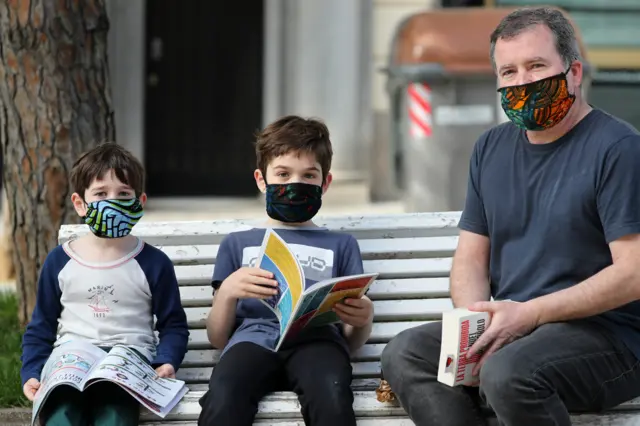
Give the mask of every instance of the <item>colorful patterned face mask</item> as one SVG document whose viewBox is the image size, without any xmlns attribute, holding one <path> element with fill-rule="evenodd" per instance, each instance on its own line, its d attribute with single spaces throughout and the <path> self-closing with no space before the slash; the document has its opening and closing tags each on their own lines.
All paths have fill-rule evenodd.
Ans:
<svg viewBox="0 0 640 426">
<path fill-rule="evenodd" d="M 567 114 L 575 100 L 575 95 L 569 93 L 566 75 L 569 71 L 570 70 L 544 79 L 522 85 L 505 87 L 497 90 L 501 95 L 501 105 L 509 119 L 517 126 L 526 130 L 537 131 L 551 128 L 561 121 Z"/>
<path fill-rule="evenodd" d="M 87 212 L 83 219 L 93 233 L 97 236 L 103 238 L 121 238 L 127 236 L 143 215 L 143 208 L 138 198 L 124 200 L 117 199 L 96 201 L 87 204 Z"/>
<path fill-rule="evenodd" d="M 272 219 L 287 223 L 303 223 L 313 218 L 317 213 L 321 207 L 322 187 L 317 185 L 302 183 L 292 183 L 288 184 L 268 184 L 266 187 L 266 207 L 267 213 Z"/>
</svg>

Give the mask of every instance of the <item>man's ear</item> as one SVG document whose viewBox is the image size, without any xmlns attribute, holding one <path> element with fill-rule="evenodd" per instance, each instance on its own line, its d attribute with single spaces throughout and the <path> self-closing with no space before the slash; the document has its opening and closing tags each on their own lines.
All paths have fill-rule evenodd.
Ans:
<svg viewBox="0 0 640 426">
<path fill-rule="evenodd" d="M 71 197 L 72 202 L 75 210 L 77 214 L 81 217 L 85 216 L 87 212 L 87 207 L 85 202 L 83 198 L 77 193 L 73 193 Z"/>
<path fill-rule="evenodd" d="M 262 173 L 261 170 L 257 169 L 254 172 L 254 176 L 258 189 L 263 193 L 267 192 L 266 191 L 266 182 Z"/>
<path fill-rule="evenodd" d="M 145 207 L 147 201 L 147 197 L 146 193 L 143 192 L 139 197 L 139 200 L 143 208 Z"/>
<path fill-rule="evenodd" d="M 323 191 L 323 195 L 326 193 L 332 181 L 332 175 L 329 171 L 325 180 L 325 181 L 322 186 Z"/>
</svg>

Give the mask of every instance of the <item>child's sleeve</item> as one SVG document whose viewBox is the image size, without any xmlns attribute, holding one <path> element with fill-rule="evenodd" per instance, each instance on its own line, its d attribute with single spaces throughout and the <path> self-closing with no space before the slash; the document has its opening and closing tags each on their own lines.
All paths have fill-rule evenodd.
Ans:
<svg viewBox="0 0 640 426">
<path fill-rule="evenodd" d="M 353 236 L 349 235 L 343 248 L 343 251 L 339 257 L 340 266 L 339 271 L 339 276 L 345 276 L 361 274 L 363 273 L 363 263 L 360 248 L 357 241 Z"/>
<path fill-rule="evenodd" d="M 22 338 L 21 375 L 22 384 L 32 378 L 40 379 L 41 372 L 53 349 L 56 337 L 58 322 L 62 308 L 61 303 L 61 291 L 58 277 L 68 258 L 61 248 L 57 248 L 48 255 L 42 267 L 38 280 L 36 302 L 31 319 Z"/>
<path fill-rule="evenodd" d="M 187 349 L 189 333 L 186 315 L 181 303 L 179 288 L 173 264 L 166 254 L 158 251 L 158 257 L 155 264 L 156 270 L 155 277 L 151 281 L 152 303 L 153 313 L 156 317 L 156 328 L 159 333 L 159 341 L 156 356 L 152 362 L 152 366 L 159 366 L 167 363 L 172 365 L 176 371 L 180 367 Z"/>
<path fill-rule="evenodd" d="M 239 263 L 236 258 L 236 245 L 232 233 L 224 238 L 220 244 L 212 277 L 212 286 L 214 291 L 218 290 L 222 282 L 230 275 L 240 268 Z"/>
</svg>

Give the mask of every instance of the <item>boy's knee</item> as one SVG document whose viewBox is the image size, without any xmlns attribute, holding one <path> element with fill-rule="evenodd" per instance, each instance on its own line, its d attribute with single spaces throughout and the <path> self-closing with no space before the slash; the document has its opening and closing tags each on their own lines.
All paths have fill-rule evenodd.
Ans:
<svg viewBox="0 0 640 426">
<path fill-rule="evenodd" d="M 337 416 L 346 415 L 353 411 L 353 403 L 354 399 L 351 387 L 351 381 L 328 375 L 318 379 L 317 385 L 311 393 L 305 391 L 305 397 L 309 406 L 316 410 Z"/>
</svg>

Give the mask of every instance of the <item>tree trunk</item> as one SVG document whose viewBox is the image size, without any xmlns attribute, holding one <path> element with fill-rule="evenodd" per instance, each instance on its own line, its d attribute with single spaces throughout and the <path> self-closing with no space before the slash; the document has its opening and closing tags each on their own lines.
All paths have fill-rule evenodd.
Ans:
<svg viewBox="0 0 640 426">
<path fill-rule="evenodd" d="M 59 227 L 64 223 L 76 223 L 78 219 L 71 206 L 68 174 L 74 161 L 83 151 L 101 141 L 114 139 L 114 116 L 111 104 L 107 57 L 107 34 L 109 25 L 104 0 L 1 0 L 0 5 L 0 136 L 5 162 L 4 179 L 8 201 L 17 289 L 20 301 L 19 317 L 23 325 L 29 321 L 35 302 L 38 274 L 49 251 L 56 246 Z"/>
<path fill-rule="evenodd" d="M 11 232 L 5 192 L 0 185 L 0 285 L 4 282 L 9 281 L 14 278 L 14 273 L 12 253 L 12 245 L 10 241 Z"/>
</svg>

